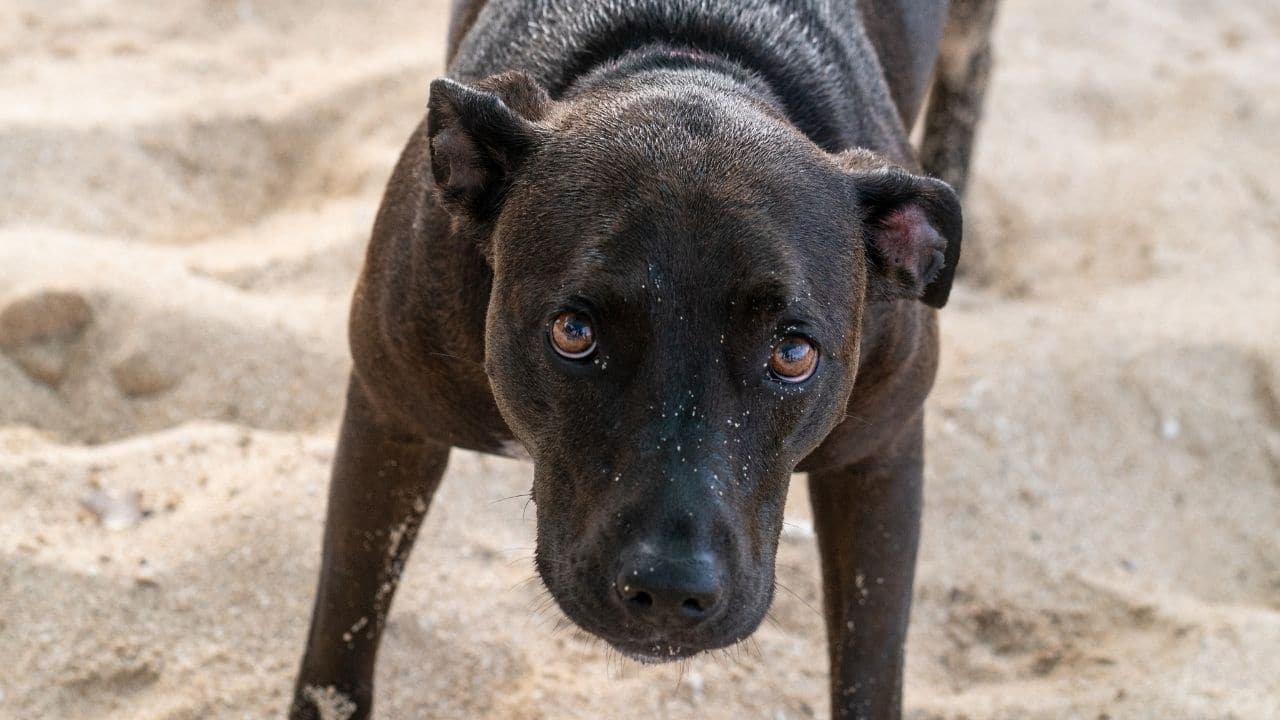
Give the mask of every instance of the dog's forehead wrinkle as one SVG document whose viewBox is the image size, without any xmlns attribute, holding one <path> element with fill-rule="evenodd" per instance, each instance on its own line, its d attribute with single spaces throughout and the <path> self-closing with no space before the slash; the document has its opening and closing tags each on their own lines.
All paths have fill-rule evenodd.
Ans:
<svg viewBox="0 0 1280 720">
<path fill-rule="evenodd" d="M 777 140 L 781 136 L 800 138 L 799 134 L 785 124 L 774 110 L 731 84 L 727 87 L 710 87 L 698 82 L 692 82 L 678 73 L 655 75 L 652 82 L 631 84 L 621 92 L 597 93 L 577 97 L 578 112 L 564 116 L 565 124 L 561 126 L 567 131 L 592 133 L 604 130 L 634 129 L 639 126 L 661 131 L 669 138 L 673 135 L 702 136 L 709 130 L 717 133 L 716 139 L 733 139 L 727 131 L 749 129 L 762 140 Z M 696 124 L 672 123 L 672 118 L 694 120 Z"/>
<path fill-rule="evenodd" d="M 706 261 L 690 261 L 686 255 L 669 252 L 658 246 L 637 253 L 635 244 L 604 241 L 585 244 L 575 255 L 560 284 L 565 295 L 613 301 L 622 304 L 644 304 L 649 306 L 656 321 L 665 318 L 681 324 L 711 317 L 727 320 L 737 312 L 765 311 L 803 319 L 819 314 L 825 308 L 812 292 L 810 280 L 783 249 L 763 239 L 741 248 L 741 238 L 722 243 L 728 246 L 719 252 L 710 252 Z M 727 275 L 741 278 L 729 284 L 721 280 Z M 665 302 L 676 297 L 685 298 L 681 303 Z M 720 333 L 729 331 L 722 321 Z M 675 249 L 680 250 L 680 243 L 672 243 Z"/>
<path fill-rule="evenodd" d="M 688 90 L 675 94 L 630 93 L 585 105 L 572 114 L 542 153 L 549 165 L 582 181 L 656 176 L 682 182 L 702 177 L 714 185 L 741 184 L 745 181 L 769 183 L 832 170 L 831 160 L 807 138 L 751 102 L 728 96 L 709 97 L 699 91 Z M 600 157 L 609 157 L 609 163 L 599 163 Z M 638 186 L 635 190 L 657 190 Z"/>
</svg>

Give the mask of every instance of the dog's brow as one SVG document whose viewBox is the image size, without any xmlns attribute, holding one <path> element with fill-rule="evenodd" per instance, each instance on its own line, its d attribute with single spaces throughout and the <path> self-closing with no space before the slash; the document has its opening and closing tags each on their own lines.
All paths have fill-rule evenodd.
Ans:
<svg viewBox="0 0 1280 720">
<path fill-rule="evenodd" d="M 615 273 L 601 272 L 573 281 L 567 282 L 563 287 L 564 299 L 577 299 L 585 301 L 604 312 L 618 312 L 642 303 L 645 289 L 637 287 L 630 287 L 621 280 L 621 276 Z"/>
<path fill-rule="evenodd" d="M 790 302 L 797 294 L 776 278 L 769 278 L 749 280 L 738 285 L 732 293 L 732 302 L 742 305 L 742 310 L 764 315 L 775 315 L 783 312 Z"/>
</svg>

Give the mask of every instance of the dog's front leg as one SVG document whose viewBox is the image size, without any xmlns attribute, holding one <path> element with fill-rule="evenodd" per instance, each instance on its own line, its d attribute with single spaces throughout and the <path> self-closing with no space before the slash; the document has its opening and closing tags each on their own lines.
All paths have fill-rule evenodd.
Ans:
<svg viewBox="0 0 1280 720">
<path fill-rule="evenodd" d="M 317 704 L 328 703 L 354 710 L 352 715 L 337 715 L 354 720 L 369 718 L 372 704 L 374 661 L 390 603 L 412 544 L 447 462 L 450 447 L 392 433 L 379 424 L 358 382 L 352 379 L 331 480 L 321 568 L 311 627 L 290 713 L 290 720 L 317 720 L 322 717 Z"/>
<path fill-rule="evenodd" d="M 922 497 L 922 421 L 917 418 L 887 450 L 843 469 L 809 473 L 810 496 L 821 555 L 830 662 L 832 717 L 842 720 L 879 720 L 900 718 L 904 650 L 920 524 Z"/>
</svg>

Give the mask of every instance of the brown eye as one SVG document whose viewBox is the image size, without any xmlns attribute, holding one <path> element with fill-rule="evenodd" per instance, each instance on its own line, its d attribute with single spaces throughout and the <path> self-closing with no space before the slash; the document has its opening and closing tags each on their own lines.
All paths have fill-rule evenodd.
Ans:
<svg viewBox="0 0 1280 720">
<path fill-rule="evenodd" d="M 818 350 L 807 338 L 797 335 L 789 335 L 782 338 L 774 347 L 768 365 L 769 369 L 774 376 L 786 382 L 797 383 L 808 379 L 816 369 L 818 357 Z"/>
<path fill-rule="evenodd" d="M 554 319 L 549 332 L 552 345 L 558 354 L 569 359 L 581 359 L 587 357 L 594 351 L 596 343 L 592 327 L 588 319 L 583 315 L 572 312 L 563 312 Z"/>
</svg>

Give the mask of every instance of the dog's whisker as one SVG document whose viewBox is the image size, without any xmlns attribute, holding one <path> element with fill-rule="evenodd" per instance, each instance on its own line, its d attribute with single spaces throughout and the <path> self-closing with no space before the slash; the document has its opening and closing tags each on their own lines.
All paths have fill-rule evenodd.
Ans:
<svg viewBox="0 0 1280 720">
<path fill-rule="evenodd" d="M 513 592 L 529 586 L 535 582 L 540 580 L 542 577 L 536 573 L 518 582 L 511 587 L 509 591 Z"/>
<path fill-rule="evenodd" d="M 806 607 L 819 617 L 823 617 L 823 614 L 818 610 L 804 598 L 780 581 L 775 578 L 774 585 L 781 588 L 801 602 Z"/>
<path fill-rule="evenodd" d="M 494 500 L 489 503 L 491 505 L 496 505 L 500 503 L 520 498 L 531 498 L 532 494 L 529 492 L 512 495 Z"/>
<path fill-rule="evenodd" d="M 720 649 L 717 654 L 717 660 L 722 667 L 733 664 L 736 662 L 733 655 L 732 646 Z"/>
<path fill-rule="evenodd" d="M 770 622 L 773 626 L 781 630 L 785 629 L 781 623 L 774 615 L 772 611 L 768 611 L 765 616 L 766 620 Z"/>
<path fill-rule="evenodd" d="M 506 553 L 507 552 L 524 552 L 531 553 L 537 550 L 532 546 L 509 546 L 498 550 L 498 552 Z"/>
<path fill-rule="evenodd" d="M 536 626 L 541 619 L 538 608 L 545 603 L 550 594 L 545 588 L 541 588 L 528 602 L 529 611 L 524 620 L 524 629 L 526 630 L 532 626 Z"/>
<path fill-rule="evenodd" d="M 520 563 L 529 562 L 527 563 L 536 564 L 536 555 L 530 551 L 530 548 L 508 548 L 497 551 L 501 553 L 508 552 L 518 552 L 525 553 L 512 558 L 505 563 L 506 567 L 512 567 Z"/>
<path fill-rule="evenodd" d="M 541 598 L 538 605 L 533 614 L 537 617 L 542 617 L 549 609 L 555 605 L 555 600 L 548 592 L 545 597 Z"/>
</svg>

